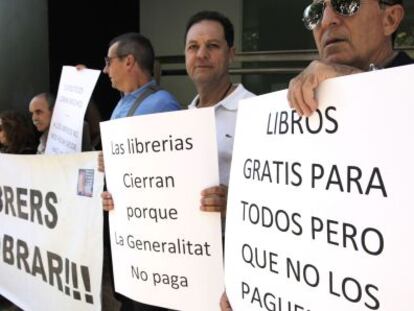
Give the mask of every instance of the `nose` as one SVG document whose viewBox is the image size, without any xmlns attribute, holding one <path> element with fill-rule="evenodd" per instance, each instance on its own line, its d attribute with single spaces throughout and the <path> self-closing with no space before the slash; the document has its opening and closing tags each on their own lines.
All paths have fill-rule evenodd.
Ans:
<svg viewBox="0 0 414 311">
<path fill-rule="evenodd" d="M 325 6 L 324 11 L 322 17 L 321 23 L 321 27 L 324 27 L 332 25 L 336 25 L 340 23 L 340 18 L 342 17 L 338 15 L 332 7 L 331 3 L 328 0 L 326 3 L 325 1 Z"/>
<path fill-rule="evenodd" d="M 206 46 L 202 45 L 202 47 L 201 45 L 197 51 L 197 57 L 200 58 L 207 58 L 208 54 L 208 50 L 207 50 Z"/>
<path fill-rule="evenodd" d="M 103 69 L 103 72 L 106 74 L 108 74 L 108 69 L 109 69 L 107 64 L 106 63 Z"/>
</svg>

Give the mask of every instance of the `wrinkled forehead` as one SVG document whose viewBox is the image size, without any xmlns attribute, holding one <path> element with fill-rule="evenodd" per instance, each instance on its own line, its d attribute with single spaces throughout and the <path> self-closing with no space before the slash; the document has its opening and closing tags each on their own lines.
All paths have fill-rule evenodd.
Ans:
<svg viewBox="0 0 414 311">
<path fill-rule="evenodd" d="M 40 110 L 45 111 L 49 110 L 49 105 L 45 97 L 43 96 L 37 96 L 39 97 L 35 97 L 30 104 L 30 108 L 34 110 Z"/>
</svg>

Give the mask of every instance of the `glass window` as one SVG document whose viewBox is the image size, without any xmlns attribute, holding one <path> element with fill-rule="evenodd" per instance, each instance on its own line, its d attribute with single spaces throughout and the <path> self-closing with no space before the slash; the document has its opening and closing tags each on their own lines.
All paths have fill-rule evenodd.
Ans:
<svg viewBox="0 0 414 311">
<path fill-rule="evenodd" d="M 414 48 L 414 1 L 410 0 L 404 0 L 405 11 L 406 15 L 397 35 L 395 43 L 396 43 L 396 47 L 405 48 Z M 414 57 L 414 53 L 410 56 Z"/>
</svg>

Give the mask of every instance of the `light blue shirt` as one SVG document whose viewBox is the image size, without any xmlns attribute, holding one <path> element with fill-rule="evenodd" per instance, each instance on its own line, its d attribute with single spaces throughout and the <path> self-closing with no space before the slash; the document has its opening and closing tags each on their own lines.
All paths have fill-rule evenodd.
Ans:
<svg viewBox="0 0 414 311">
<path fill-rule="evenodd" d="M 145 98 L 134 112 L 133 116 L 148 114 L 180 110 L 181 106 L 175 97 L 166 90 L 160 90 Z M 151 81 L 144 85 L 138 89 L 130 93 L 126 94 L 120 99 L 111 116 L 111 120 L 126 117 L 130 109 L 134 103 L 137 98 L 143 93 L 145 89 L 152 85 L 156 85 L 155 79 Z"/>
</svg>

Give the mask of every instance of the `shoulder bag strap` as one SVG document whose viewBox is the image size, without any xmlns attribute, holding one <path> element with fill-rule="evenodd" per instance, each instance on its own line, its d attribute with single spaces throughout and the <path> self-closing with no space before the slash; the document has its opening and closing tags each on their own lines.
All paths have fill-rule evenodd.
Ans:
<svg viewBox="0 0 414 311">
<path fill-rule="evenodd" d="M 152 85 L 148 87 L 136 98 L 136 99 L 132 106 L 131 107 L 128 112 L 127 117 L 133 116 L 135 112 L 141 103 L 149 96 L 153 94 L 162 89 L 160 86 L 156 85 Z"/>
</svg>

